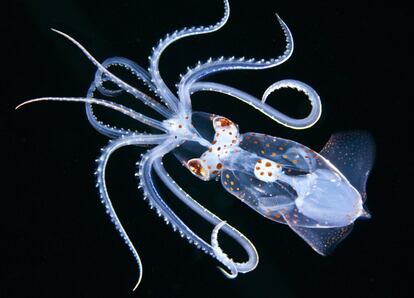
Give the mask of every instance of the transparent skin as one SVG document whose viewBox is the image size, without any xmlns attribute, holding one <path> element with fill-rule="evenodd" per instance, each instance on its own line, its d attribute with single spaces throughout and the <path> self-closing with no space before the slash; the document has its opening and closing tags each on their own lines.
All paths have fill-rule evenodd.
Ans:
<svg viewBox="0 0 414 298">
<path fill-rule="evenodd" d="M 318 121 L 322 110 L 319 96 L 313 88 L 302 82 L 290 79 L 277 81 L 266 89 L 261 99 L 228 85 L 203 80 L 208 76 L 221 72 L 239 70 L 258 70 L 272 68 L 284 63 L 292 55 L 294 46 L 291 32 L 280 16 L 275 15 L 286 39 L 286 50 L 276 58 L 261 60 L 230 57 L 210 58 L 206 61 L 198 63 L 181 76 L 176 94 L 167 87 L 159 71 L 159 61 L 164 51 L 175 42 L 183 38 L 217 31 L 225 25 L 230 15 L 229 1 L 224 0 L 224 15 L 215 25 L 180 29 L 167 35 L 152 49 L 147 70 L 127 58 L 119 57 L 108 58 L 101 63 L 95 58 L 76 40 L 63 32 L 51 29 L 70 41 L 81 50 L 97 69 L 94 77 L 85 97 L 47 97 L 32 99 L 21 104 L 17 108 L 30 103 L 46 101 L 75 102 L 85 103 L 86 116 L 91 125 L 100 133 L 111 139 L 96 160 L 96 183 L 101 201 L 107 214 L 134 257 L 139 273 L 134 289 L 140 284 L 143 274 L 142 262 L 138 252 L 118 217 L 108 192 L 105 176 L 108 160 L 115 151 L 126 146 L 136 146 L 151 147 L 137 161 L 138 188 L 143 191 L 143 197 L 164 221 L 190 243 L 214 258 L 226 269 L 218 268 L 229 278 L 254 270 L 258 264 L 259 256 L 253 243 L 237 229 L 204 207 L 193 198 L 167 173 L 162 161 L 166 154 L 173 153 L 186 168 L 203 181 L 220 180 L 226 190 L 262 215 L 274 221 L 288 225 L 320 254 L 327 254 L 349 233 L 355 219 L 369 216 L 363 207 L 366 181 L 374 159 L 374 145 L 369 135 L 361 132 L 334 135 L 322 151 L 318 153 L 294 141 L 253 133 L 240 134 L 238 126 L 227 118 L 192 110 L 191 95 L 197 92 L 220 93 L 238 99 L 281 125 L 294 129 L 307 129 Z M 284 114 L 266 103 L 268 96 L 273 92 L 283 88 L 291 88 L 306 94 L 312 109 L 306 117 L 298 119 Z M 207 241 L 201 237 L 171 209 L 161 195 L 154 182 L 155 175 L 174 196 L 194 212 L 212 225 L 211 239 Z M 149 127 L 157 132 L 147 134 L 136 130 L 111 126 L 98 119 L 93 109 L 93 105 L 103 106 Z M 226 233 L 244 250 L 247 257 L 246 261 L 236 261 L 223 252 L 218 241 L 218 232 Z M 159 114 L 160 120 L 145 115 L 111 99 L 122 100 L 127 94 Z M 128 71 L 145 85 L 153 95 L 149 95 L 127 83 L 108 69 L 118 67 Z"/>
<path fill-rule="evenodd" d="M 193 174 L 203 180 L 219 179 L 226 190 L 263 216 L 277 222 L 289 225 L 294 230 L 320 254 L 327 254 L 348 234 L 354 221 L 360 217 L 370 217 L 363 206 L 366 179 L 372 165 L 374 145 L 369 133 L 355 132 L 334 135 L 320 154 L 299 143 L 285 139 L 257 133 L 240 134 L 237 125 L 225 117 L 202 113 L 193 113 L 193 122 L 207 139 L 212 139 L 212 146 L 202 148 L 193 144 L 184 144 L 174 152 L 177 158 L 185 164 Z M 334 164 L 324 157 L 329 157 L 346 171 L 355 182 L 354 187 Z M 199 155 L 204 148 L 205 152 Z"/>
</svg>

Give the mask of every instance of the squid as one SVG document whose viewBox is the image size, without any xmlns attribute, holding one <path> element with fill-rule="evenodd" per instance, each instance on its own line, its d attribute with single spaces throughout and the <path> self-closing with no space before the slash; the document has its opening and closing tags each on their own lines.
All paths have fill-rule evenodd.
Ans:
<svg viewBox="0 0 414 298">
<path fill-rule="evenodd" d="M 77 102 L 85 104 L 86 116 L 92 126 L 100 133 L 110 138 L 97 160 L 96 185 L 106 212 L 133 255 L 137 265 L 139 274 L 134 290 L 140 285 L 143 274 L 143 265 L 137 249 L 120 221 L 108 193 L 105 177 L 107 163 L 111 155 L 120 148 L 127 146 L 141 146 L 149 149 L 138 159 L 136 175 L 139 189 L 143 190 L 143 197 L 161 218 L 184 238 L 221 263 L 220 270 L 229 278 L 254 270 L 258 264 L 259 257 L 256 248 L 250 240 L 233 226 L 204 207 L 179 186 L 163 166 L 163 159 L 166 154 L 173 154 L 188 171 L 203 181 L 219 181 L 225 190 L 258 213 L 271 220 L 288 226 L 321 255 L 329 254 L 340 241 L 348 235 L 357 219 L 371 217 L 364 205 L 366 197 L 366 182 L 374 160 L 374 143 L 370 134 L 360 131 L 334 134 L 322 150 L 317 152 L 295 141 L 254 132 L 242 133 L 237 125 L 229 117 L 192 110 L 192 95 L 199 92 L 219 93 L 238 99 L 281 125 L 294 129 L 306 129 L 317 123 L 322 111 L 320 97 L 314 89 L 305 83 L 291 79 L 282 80 L 273 84 L 258 98 L 234 87 L 206 80 L 208 76 L 221 72 L 237 70 L 260 70 L 277 67 L 291 57 L 294 47 L 292 34 L 285 22 L 276 14 L 276 19 L 283 31 L 286 41 L 285 51 L 276 58 L 265 60 L 242 58 L 217 58 L 198 63 L 181 76 L 175 93 L 166 85 L 159 70 L 160 58 L 166 49 L 180 39 L 215 32 L 225 25 L 230 15 L 229 1 L 224 0 L 224 15 L 215 25 L 185 28 L 166 35 L 152 50 L 147 70 L 127 58 L 113 57 L 100 62 L 91 55 L 88 50 L 72 37 L 55 29 L 51 29 L 77 46 L 97 69 L 93 80 L 85 97 L 46 97 L 29 100 L 20 104 L 16 109 L 31 103 L 47 101 Z M 292 118 L 267 104 L 268 95 L 283 88 L 291 88 L 305 94 L 311 105 L 311 112 L 304 118 Z M 193 211 L 212 225 L 211 239 L 205 240 L 193 231 L 168 205 L 154 182 L 156 176 L 173 195 Z M 152 128 L 157 133 L 149 134 L 134 130 L 111 126 L 98 119 L 92 106 L 103 106 Z M 221 249 L 218 240 L 219 232 L 227 234 L 243 248 L 247 255 L 247 261 L 235 261 Z M 126 95 L 131 96 L 157 113 L 162 120 L 155 119 L 110 99 L 121 98 Z M 117 67 L 127 70 L 144 84 L 153 95 L 148 95 L 123 80 L 109 69 Z"/>
</svg>

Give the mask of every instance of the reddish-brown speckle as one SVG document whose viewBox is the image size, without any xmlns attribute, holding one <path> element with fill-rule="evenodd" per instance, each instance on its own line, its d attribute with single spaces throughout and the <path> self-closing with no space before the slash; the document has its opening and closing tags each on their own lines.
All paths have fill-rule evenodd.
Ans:
<svg viewBox="0 0 414 298">
<path fill-rule="evenodd" d="M 189 160 L 187 164 L 188 168 L 194 173 L 199 176 L 206 176 L 206 173 L 199 160 Z"/>
<path fill-rule="evenodd" d="M 233 122 L 226 118 L 222 117 L 223 118 L 220 118 L 217 120 L 220 124 L 222 127 L 228 126 L 232 124 L 233 124 Z"/>
</svg>

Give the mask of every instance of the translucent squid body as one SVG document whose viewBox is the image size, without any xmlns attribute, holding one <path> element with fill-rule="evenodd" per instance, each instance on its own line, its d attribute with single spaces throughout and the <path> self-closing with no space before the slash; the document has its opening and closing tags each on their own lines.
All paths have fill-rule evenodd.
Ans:
<svg viewBox="0 0 414 298">
<path fill-rule="evenodd" d="M 373 142 L 369 135 L 361 132 L 333 135 L 322 151 L 318 153 L 294 141 L 257 133 L 240 133 L 238 126 L 227 117 L 192 111 L 191 95 L 196 92 L 219 92 L 243 101 L 280 124 L 295 129 L 309 128 L 319 119 L 321 112 L 320 98 L 310 86 L 295 80 L 281 80 L 268 87 L 261 99 L 229 86 L 202 80 L 208 76 L 219 72 L 233 70 L 258 70 L 274 67 L 284 62 L 291 56 L 293 49 L 292 35 L 286 24 L 276 16 L 286 38 L 286 51 L 276 59 L 262 60 L 239 58 L 226 58 L 210 59 L 191 68 L 181 77 L 176 95 L 164 83 L 159 71 L 159 61 L 164 50 L 174 42 L 182 38 L 217 31 L 227 22 L 230 13 L 229 2 L 224 0 L 224 17 L 213 26 L 186 28 L 172 33 L 160 40 L 149 58 L 148 72 L 128 59 L 119 57 L 110 58 L 100 63 L 80 44 L 70 36 L 53 29 L 57 33 L 65 37 L 77 46 L 98 69 L 85 97 L 49 97 L 30 100 L 18 106 L 37 101 L 62 101 L 86 103 L 86 114 L 89 121 L 96 130 L 112 139 L 97 160 L 97 186 L 106 211 L 135 258 L 139 271 L 139 277 L 134 290 L 142 279 L 142 264 L 138 253 L 121 223 L 108 195 L 105 179 L 105 170 L 109 158 L 114 151 L 128 145 L 144 146 L 153 145 L 141 158 L 137 164 L 136 176 L 148 202 L 169 225 L 197 247 L 218 260 L 227 270 L 220 268 L 227 277 L 234 278 L 237 274 L 251 272 L 258 265 L 258 254 L 253 244 L 241 233 L 229 224 L 202 206 L 181 188 L 165 170 L 162 160 L 165 154 L 172 152 L 192 174 L 205 181 L 219 179 L 225 189 L 260 214 L 272 220 L 289 226 L 317 252 L 324 255 L 331 251 L 350 231 L 356 218 L 370 217 L 363 205 L 365 198 L 365 184 L 373 162 L 374 150 Z M 205 241 L 190 229 L 165 202 L 153 182 L 155 174 L 173 194 L 195 212 L 214 226 L 210 242 Z M 281 88 L 293 88 L 306 94 L 312 107 L 308 117 L 301 119 L 292 118 L 265 104 L 269 94 Z M 157 130 L 159 134 L 143 134 L 133 131 L 109 126 L 98 120 L 92 109 L 92 104 L 100 105 L 119 112 Z M 124 106 L 106 99 L 100 99 L 97 93 L 106 98 L 119 97 L 127 93 L 159 113 L 165 120 L 156 120 Z M 220 249 L 218 241 L 219 231 L 227 234 L 240 244 L 249 258 L 244 262 L 236 262 Z M 125 68 L 145 83 L 158 99 L 149 96 L 125 82 L 107 69 L 115 66 Z M 109 82 L 118 87 L 110 89 L 103 84 Z"/>
</svg>

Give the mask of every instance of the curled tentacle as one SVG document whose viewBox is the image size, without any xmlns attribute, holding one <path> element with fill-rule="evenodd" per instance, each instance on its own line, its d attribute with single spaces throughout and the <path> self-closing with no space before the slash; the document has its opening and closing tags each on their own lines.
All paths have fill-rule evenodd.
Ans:
<svg viewBox="0 0 414 298">
<path fill-rule="evenodd" d="M 162 156 L 176 147 L 180 143 L 177 141 L 168 141 L 156 147 L 144 155 L 139 163 L 139 171 L 137 175 L 140 181 L 140 187 L 143 188 L 145 197 L 148 198 L 151 208 L 155 208 L 158 215 L 163 217 L 165 222 L 172 225 L 173 229 L 178 231 L 183 238 L 185 237 L 189 242 L 194 244 L 198 248 L 214 257 L 217 257 L 211 245 L 206 242 L 189 228 L 168 206 L 162 198 L 159 193 L 153 182 L 151 172 L 154 165 L 161 165 L 161 156 Z M 252 270 L 257 266 L 258 258 L 257 253 L 253 245 L 239 232 L 229 225 L 225 225 L 227 233 L 237 240 L 243 247 L 249 255 L 249 261 L 245 263 L 234 263 L 234 264 L 239 272 L 247 272 Z M 157 173 L 164 183 L 167 176 L 164 173 L 157 170 L 158 167 L 154 167 Z M 231 270 L 232 264 L 223 264 L 229 267 Z M 216 217 L 216 222 L 221 222 L 221 220 Z M 238 234 L 238 237 L 233 236 Z"/>
<path fill-rule="evenodd" d="M 271 85 L 265 92 L 261 100 L 247 93 L 232 87 L 222 84 L 210 82 L 200 82 L 194 83 L 189 91 L 192 93 L 202 91 L 218 92 L 224 94 L 234 97 L 248 104 L 273 120 L 287 127 L 295 129 L 304 129 L 310 127 L 316 123 L 320 117 L 322 109 L 319 96 L 313 88 L 302 82 L 294 80 L 281 80 Z M 311 110 L 309 115 L 301 119 L 292 118 L 282 113 L 266 103 L 268 97 L 272 92 L 282 88 L 292 88 L 304 92 L 307 96 L 311 104 Z"/>
<path fill-rule="evenodd" d="M 230 9 L 229 5 L 228 0 L 224 0 L 224 15 L 220 21 L 213 25 L 207 26 L 208 27 L 202 26 L 198 27 L 186 28 L 174 32 L 161 39 L 157 46 L 153 50 L 152 54 L 149 58 L 150 62 L 149 71 L 153 79 L 153 83 L 157 86 L 157 90 L 164 99 L 174 111 L 178 111 L 178 101 L 176 97 L 166 85 L 163 80 L 159 72 L 159 64 L 160 58 L 164 50 L 170 45 L 180 39 L 191 36 L 195 35 L 204 34 L 210 33 L 218 30 L 225 25 L 229 17 L 230 13 Z"/>
<path fill-rule="evenodd" d="M 137 288 L 141 281 L 143 273 L 143 268 L 141 260 L 137 251 L 120 221 L 116 213 L 108 193 L 105 178 L 105 171 L 110 155 L 119 148 L 129 145 L 137 145 L 158 144 L 167 138 L 165 135 L 133 135 L 112 141 L 105 147 L 102 150 L 101 156 L 96 160 L 97 164 L 97 169 L 95 173 L 97 181 L 96 185 L 99 190 L 101 201 L 104 205 L 106 209 L 106 212 L 109 216 L 123 239 L 132 253 L 138 267 L 139 276 L 133 290 Z"/>
<path fill-rule="evenodd" d="M 218 249 L 215 250 L 213 246 L 207 245 L 207 252 L 214 256 L 233 272 L 237 272 L 246 273 L 252 271 L 257 266 L 259 257 L 253 244 L 245 236 L 232 226 L 228 224 L 220 224 L 224 221 L 211 212 L 195 200 L 188 194 L 172 179 L 163 166 L 161 159 L 158 159 L 154 165 L 154 169 L 162 181 L 172 193 L 191 209 L 207 221 L 217 226 L 220 225 L 219 229 L 220 229 L 235 240 L 239 244 L 240 244 L 247 254 L 248 260 L 242 263 L 231 261 L 233 262 L 223 262 L 224 260 Z M 218 228 L 217 230 L 212 230 L 218 233 Z M 204 250 L 204 246 L 200 248 Z"/>
<path fill-rule="evenodd" d="M 233 260 L 231 259 L 223 252 L 218 243 L 218 233 L 221 228 L 225 225 L 226 225 L 226 221 L 221 221 L 223 222 L 218 223 L 214 228 L 211 235 L 211 245 L 215 255 L 218 260 L 230 269 L 231 273 L 226 272 L 223 268 L 219 267 L 218 267 L 221 272 L 228 278 L 232 279 L 237 277 L 238 273 L 236 266 Z"/>
<path fill-rule="evenodd" d="M 162 115 L 169 117 L 171 116 L 171 112 L 164 106 L 155 100 L 144 93 L 134 88 L 125 82 L 120 79 L 109 71 L 92 56 L 80 43 L 70 36 L 62 32 L 55 29 L 51 29 L 55 32 L 63 36 L 69 40 L 78 47 L 97 68 L 103 73 L 114 83 L 118 85 L 121 89 L 129 93 Z"/>
<path fill-rule="evenodd" d="M 18 105 L 16 108 L 17 109 L 25 105 L 36 102 L 47 101 L 56 101 L 77 102 L 81 102 L 100 105 L 122 113 L 127 116 L 142 123 L 157 129 L 165 132 L 167 131 L 163 124 L 159 121 L 146 116 L 122 105 L 101 99 L 92 98 L 62 97 L 46 97 L 42 98 L 38 98 L 26 101 Z"/>
<path fill-rule="evenodd" d="M 316 123 L 319 119 L 321 115 L 322 109 L 319 95 L 317 93 L 312 87 L 300 81 L 294 80 L 288 79 L 290 80 L 285 79 L 274 83 L 265 91 L 262 97 L 262 103 L 265 103 L 269 95 L 275 91 L 284 88 L 290 88 L 295 89 L 304 93 L 308 98 L 310 102 L 312 107 L 311 111 L 308 116 L 302 119 L 294 119 L 283 114 L 279 115 L 279 122 L 286 126 L 296 128 L 307 128 L 311 126 Z"/>
<path fill-rule="evenodd" d="M 183 111 L 191 111 L 191 105 L 190 90 L 194 83 L 212 74 L 224 71 L 237 70 L 260 70 L 274 67 L 283 63 L 292 55 L 294 47 L 293 37 L 289 29 L 280 17 L 276 14 L 278 20 L 286 37 L 286 49 L 283 54 L 276 58 L 268 60 L 262 60 L 256 61 L 255 59 L 235 58 L 234 57 L 226 59 L 224 57 L 214 60 L 211 59 L 203 64 L 198 64 L 195 68 L 191 69 L 182 77 L 178 87 L 178 93 Z"/>
</svg>

